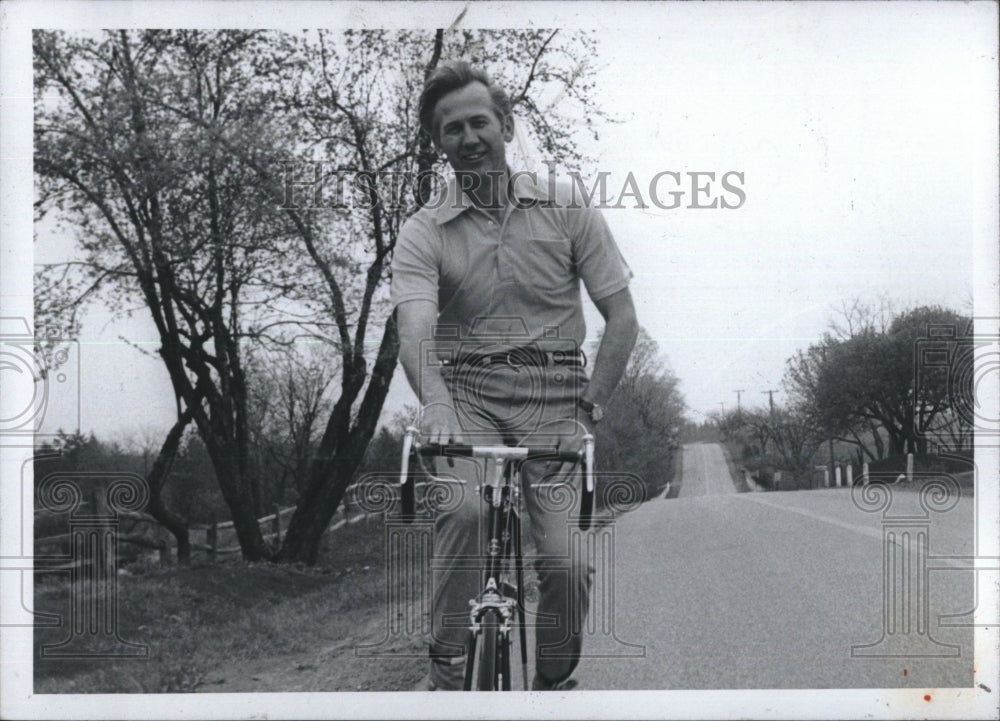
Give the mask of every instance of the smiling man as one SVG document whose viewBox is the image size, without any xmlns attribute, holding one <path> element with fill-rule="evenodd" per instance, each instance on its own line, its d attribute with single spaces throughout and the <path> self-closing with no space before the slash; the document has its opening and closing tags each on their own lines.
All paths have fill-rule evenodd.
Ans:
<svg viewBox="0 0 1000 721">
<path fill-rule="evenodd" d="M 421 432 L 432 442 L 473 442 L 487 444 L 574 444 L 601 419 L 602 409 L 622 374 L 637 336 L 637 323 L 628 285 L 631 274 L 598 210 L 577 203 L 569 187 L 555 186 L 554 197 L 529 174 L 511 172 L 506 162 L 506 143 L 513 139 L 514 122 L 507 94 L 482 71 L 461 60 L 441 65 L 427 80 L 419 104 L 420 121 L 456 174 L 440 198 L 414 214 L 401 229 L 392 262 L 392 298 L 400 334 L 400 361 L 422 405 Z M 572 687 L 569 678 L 579 661 L 592 572 L 584 560 L 571 553 L 569 533 L 575 508 L 551 502 L 567 484 L 579 487 L 579 469 L 572 464 L 528 464 L 522 476 L 539 581 L 534 690 Z M 452 505 L 438 514 L 435 522 L 430 689 L 461 689 L 464 672 L 464 642 L 468 624 L 468 601 L 479 593 L 480 574 L 467 560 L 481 556 L 481 507 L 473 486 L 478 479 L 475 467 L 458 463 L 448 471 L 468 480 Z M 589 379 L 581 349 L 585 334 L 580 281 L 606 321 L 604 335 Z"/>
</svg>

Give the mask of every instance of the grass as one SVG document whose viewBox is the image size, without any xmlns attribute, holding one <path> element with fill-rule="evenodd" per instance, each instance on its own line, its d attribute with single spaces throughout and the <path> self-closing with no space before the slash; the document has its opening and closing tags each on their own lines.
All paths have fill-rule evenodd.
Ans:
<svg viewBox="0 0 1000 721">
<path fill-rule="evenodd" d="M 915 472 L 931 473 L 940 472 L 952 474 L 960 474 L 973 469 L 973 458 L 971 452 L 961 452 L 952 456 L 914 455 L 914 468 Z M 896 455 L 869 462 L 869 469 L 871 473 L 905 473 L 906 467 L 906 455 Z"/>
<path fill-rule="evenodd" d="M 385 606 L 384 548 L 381 522 L 365 521 L 342 528 L 327 537 L 321 564 L 311 568 L 282 565 L 234 563 L 148 570 L 140 575 L 118 576 L 119 635 L 124 640 L 149 646 L 148 659 L 42 659 L 39 654 L 40 645 L 58 643 L 70 634 L 64 623 L 62 628 L 35 628 L 35 693 L 64 693 L 181 692 L 198 690 L 217 682 L 219 671 L 291 654 L 315 654 L 316 649 L 336 647 L 371 621 L 377 621 Z M 38 574 L 35 589 L 35 609 L 68 617 L 69 584 L 64 574 Z"/>
<path fill-rule="evenodd" d="M 732 449 L 729 444 L 723 443 L 721 445 L 728 469 L 736 487 L 739 492 L 749 492 L 750 490 L 745 483 L 741 467 L 734 461 Z"/>
<path fill-rule="evenodd" d="M 912 484 L 904 480 L 896 484 L 897 477 L 906 473 L 906 455 L 892 456 L 869 463 L 869 471 L 871 479 L 877 482 L 892 483 L 898 488 L 904 490 L 908 489 L 917 490 L 936 477 L 947 477 L 957 483 L 963 495 L 974 496 L 976 475 L 972 452 L 959 452 L 951 456 L 915 455 L 913 467 L 915 476 Z"/>
</svg>

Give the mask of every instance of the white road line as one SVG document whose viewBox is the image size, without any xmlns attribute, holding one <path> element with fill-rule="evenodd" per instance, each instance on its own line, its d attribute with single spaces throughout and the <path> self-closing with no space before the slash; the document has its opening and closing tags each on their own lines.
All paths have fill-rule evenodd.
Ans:
<svg viewBox="0 0 1000 721">
<path fill-rule="evenodd" d="M 756 494 L 743 493 L 734 495 L 736 497 L 813 519 L 850 531 L 879 540 L 883 539 L 883 529 L 874 529 L 870 527 L 853 524 L 831 517 L 811 511 L 784 505 L 767 500 Z"/>
<path fill-rule="evenodd" d="M 803 509 L 785 506 L 771 501 L 766 500 L 759 495 L 742 494 L 734 494 L 739 498 L 751 501 L 823 522 L 881 541 L 885 540 L 884 530 L 867 527 L 853 524 L 831 517 Z M 994 561 L 995 559 L 988 557 L 962 556 L 940 556 L 932 555 L 930 570 L 979 570 L 978 561 Z M 984 570 L 998 570 L 990 566 Z M 899 546 L 898 541 L 892 542 Z"/>
</svg>

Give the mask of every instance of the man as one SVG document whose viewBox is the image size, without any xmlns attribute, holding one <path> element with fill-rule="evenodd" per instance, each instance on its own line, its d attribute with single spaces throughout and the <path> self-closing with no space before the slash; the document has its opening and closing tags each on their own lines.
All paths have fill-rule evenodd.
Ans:
<svg viewBox="0 0 1000 721">
<path fill-rule="evenodd" d="M 460 61 L 443 64 L 428 78 L 419 101 L 420 122 L 456 173 L 443 195 L 411 217 L 400 231 L 392 264 L 392 298 L 400 334 L 400 361 L 422 405 L 421 432 L 433 442 L 572 446 L 596 423 L 623 371 L 636 338 L 637 324 L 628 285 L 631 275 L 600 213 L 575 201 L 568 188 L 558 186 L 553 195 L 525 173 L 512 173 L 506 163 L 506 143 L 513 139 L 513 119 L 507 95 L 484 72 Z M 539 595 L 534 690 L 565 688 L 580 656 L 592 569 L 570 553 L 569 532 L 573 510 L 544 500 L 562 486 L 579 487 L 579 469 L 572 464 L 538 464 L 526 466 L 523 476 L 532 537 L 538 552 Z M 450 471 L 467 480 L 454 507 L 437 515 L 435 532 L 430 689 L 460 689 L 464 672 L 463 645 L 468 625 L 468 601 L 479 593 L 480 574 L 461 560 L 481 555 L 480 503 L 474 491 L 477 470 L 456 460 Z M 586 335 L 579 288 L 581 279 L 607 325 L 589 381 L 580 349 Z"/>
</svg>

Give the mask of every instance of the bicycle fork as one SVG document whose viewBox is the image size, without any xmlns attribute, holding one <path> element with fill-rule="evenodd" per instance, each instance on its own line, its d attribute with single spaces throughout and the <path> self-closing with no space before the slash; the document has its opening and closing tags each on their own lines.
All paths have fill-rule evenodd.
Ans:
<svg viewBox="0 0 1000 721">
<path fill-rule="evenodd" d="M 481 639 L 483 644 L 479 668 L 479 685 L 494 689 L 510 690 L 510 632 L 512 623 L 518 623 L 523 683 L 527 690 L 527 644 L 525 618 L 522 545 L 520 520 L 516 507 L 518 500 L 516 491 L 512 498 L 512 488 L 517 488 L 513 464 L 507 464 L 503 471 L 507 476 L 503 484 L 485 485 L 483 489 L 484 501 L 489 505 L 485 588 L 479 598 L 470 601 L 470 626 L 466 647 L 466 659 L 465 690 L 472 690 L 477 643 Z M 502 580 L 505 561 L 514 556 L 515 587 Z M 503 465 L 497 464 L 497 482 Z"/>
</svg>

